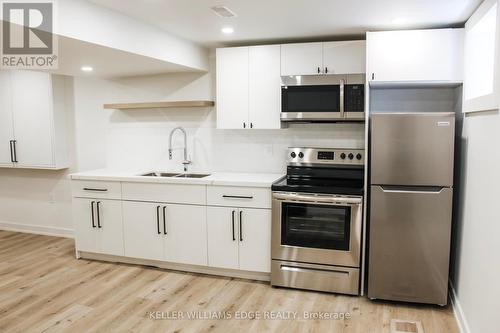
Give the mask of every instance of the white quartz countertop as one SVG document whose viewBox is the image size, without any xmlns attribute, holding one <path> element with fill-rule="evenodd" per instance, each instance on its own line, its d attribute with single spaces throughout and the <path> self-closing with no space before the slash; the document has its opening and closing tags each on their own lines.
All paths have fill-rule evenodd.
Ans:
<svg viewBox="0 0 500 333">
<path fill-rule="evenodd" d="M 198 173 L 211 174 L 203 178 L 186 178 L 164 177 L 158 177 L 138 176 L 151 171 L 150 170 L 142 171 L 124 171 L 104 169 L 90 171 L 75 173 L 69 175 L 72 180 L 116 181 L 127 182 L 162 183 L 189 184 L 224 186 L 237 186 L 260 187 L 271 187 L 272 183 L 284 177 L 284 174 L 268 173 L 243 173 L 221 172 L 191 172 Z M 172 172 L 163 170 L 160 172 Z"/>
</svg>

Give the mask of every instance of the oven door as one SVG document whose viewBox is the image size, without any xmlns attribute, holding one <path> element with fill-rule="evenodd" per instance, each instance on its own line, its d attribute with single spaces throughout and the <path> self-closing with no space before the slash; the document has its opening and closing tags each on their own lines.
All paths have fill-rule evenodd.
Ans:
<svg viewBox="0 0 500 333">
<path fill-rule="evenodd" d="M 362 209 L 362 197 L 345 197 L 329 195 L 280 192 L 273 192 L 272 233 L 272 259 L 308 263 L 334 265 L 354 267 L 359 267 Z"/>
</svg>

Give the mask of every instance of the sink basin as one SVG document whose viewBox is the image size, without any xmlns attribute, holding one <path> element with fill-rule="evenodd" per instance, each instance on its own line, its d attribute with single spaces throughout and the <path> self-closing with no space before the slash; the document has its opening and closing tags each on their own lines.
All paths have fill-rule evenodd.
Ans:
<svg viewBox="0 0 500 333">
<path fill-rule="evenodd" d="M 156 177 L 174 177 L 181 174 L 177 173 L 172 173 L 154 172 L 148 172 L 150 173 L 142 174 L 139 176 Z"/>
<path fill-rule="evenodd" d="M 166 177 L 187 178 L 203 178 L 211 175 L 209 174 L 204 174 L 184 173 L 177 173 L 157 172 L 150 172 L 145 174 L 141 174 L 140 176 L 153 177 Z"/>
<path fill-rule="evenodd" d="M 203 178 L 211 175 L 209 174 L 191 174 L 187 173 L 189 174 L 179 174 L 173 177 L 180 178 Z"/>
</svg>

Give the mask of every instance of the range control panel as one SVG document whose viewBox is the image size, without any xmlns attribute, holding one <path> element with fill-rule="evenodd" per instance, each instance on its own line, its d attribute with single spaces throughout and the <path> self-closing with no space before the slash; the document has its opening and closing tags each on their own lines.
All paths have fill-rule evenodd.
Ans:
<svg viewBox="0 0 500 333">
<path fill-rule="evenodd" d="M 298 148 L 288 148 L 287 153 L 287 160 L 288 164 L 297 165 L 295 164 L 313 165 L 317 164 L 330 165 L 364 165 L 364 149 L 326 148 L 312 148 L 300 147 Z"/>
</svg>

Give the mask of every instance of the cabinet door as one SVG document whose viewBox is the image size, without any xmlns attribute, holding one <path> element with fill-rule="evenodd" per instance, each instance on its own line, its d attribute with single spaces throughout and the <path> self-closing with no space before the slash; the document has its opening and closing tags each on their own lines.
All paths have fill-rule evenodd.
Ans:
<svg viewBox="0 0 500 333">
<path fill-rule="evenodd" d="M 366 61 L 366 42 L 362 40 L 358 41 L 351 41 L 329 42 L 323 43 L 323 66 L 326 74 L 346 74 L 365 73 Z"/>
<path fill-rule="evenodd" d="M 207 237 L 206 214 L 206 206 L 178 205 L 169 204 L 162 207 L 162 224 L 164 213 L 166 234 L 165 237 L 165 260 L 172 262 L 197 265 L 207 265 Z"/>
<path fill-rule="evenodd" d="M 12 167 L 13 165 L 11 155 L 10 141 L 14 139 L 12 115 L 12 97 L 11 86 L 10 71 L 0 71 L 0 166 L 5 166 Z"/>
<path fill-rule="evenodd" d="M 281 106 L 281 89 L 280 66 L 280 45 L 272 45 L 270 46 L 254 46 L 249 48 L 249 120 L 252 128 L 263 129 L 279 129 L 281 126 L 280 118 Z"/>
<path fill-rule="evenodd" d="M 156 260 L 163 260 L 164 256 L 164 240 L 163 229 L 161 223 L 161 209 L 162 205 L 158 203 L 151 203 L 127 201 L 123 201 L 123 216 L 124 248 L 125 256 L 137 258 Z"/>
<path fill-rule="evenodd" d="M 270 272 L 271 260 L 271 210 L 267 209 L 240 209 L 239 214 L 239 231 L 238 235 L 239 241 L 239 266 L 240 270 Z"/>
<path fill-rule="evenodd" d="M 18 163 L 16 165 L 20 167 L 50 167 L 54 165 L 53 146 L 53 124 L 52 101 L 52 90 L 50 74 L 40 72 L 22 71 L 12 71 L 12 84 L 14 131 L 17 142 L 16 147 L 16 151 Z"/>
<path fill-rule="evenodd" d="M 309 43 L 287 44 L 281 45 L 281 76 L 290 75 L 315 75 L 323 73 L 323 47 L 321 42 L 316 43 Z"/>
<path fill-rule="evenodd" d="M 95 207 L 96 199 L 91 199 L 73 198 L 73 213 L 76 247 L 78 251 L 98 253 L 99 251 L 98 230 L 96 218 L 92 208 Z"/>
<path fill-rule="evenodd" d="M 438 29 L 436 30 L 420 30 L 406 31 L 372 32 L 367 33 L 367 41 L 368 77 L 372 81 L 462 81 L 463 77 L 463 29 Z"/>
<path fill-rule="evenodd" d="M 500 3 L 496 0 L 488 0 L 483 2 L 467 22 L 465 26 L 465 62 L 463 96 L 463 108 L 465 112 L 474 111 L 492 110 L 500 107 Z"/>
<path fill-rule="evenodd" d="M 95 209 L 95 213 L 96 223 L 98 227 L 98 233 L 99 253 L 124 256 L 123 235 L 122 206 L 122 201 L 108 200 L 96 200 Z"/>
<path fill-rule="evenodd" d="M 222 129 L 239 129 L 249 127 L 248 120 L 248 80 L 249 76 L 248 67 L 248 47 L 237 47 L 235 48 L 221 48 L 216 50 L 216 82 L 217 98 L 216 102 L 217 108 L 217 128 Z"/>
<path fill-rule="evenodd" d="M 238 263 L 237 212 L 237 208 L 215 207 L 208 206 L 207 211 L 208 250 L 208 265 L 214 267 L 234 269 L 238 269 L 239 265 Z"/>
</svg>

